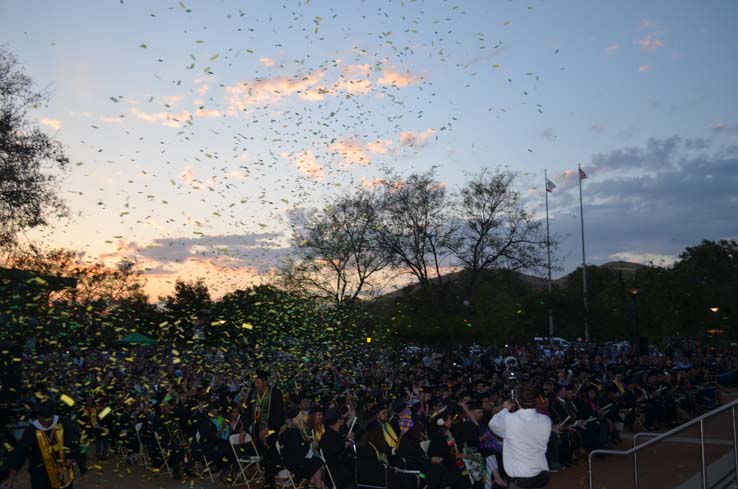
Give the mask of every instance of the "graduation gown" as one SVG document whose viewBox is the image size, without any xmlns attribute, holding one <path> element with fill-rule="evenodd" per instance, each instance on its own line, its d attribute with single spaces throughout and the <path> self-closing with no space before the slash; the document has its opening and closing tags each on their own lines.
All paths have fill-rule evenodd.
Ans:
<svg viewBox="0 0 738 489">
<path fill-rule="evenodd" d="M 322 461 L 316 457 L 306 458 L 310 450 L 310 445 L 297 427 L 291 426 L 285 430 L 279 437 L 283 461 L 288 469 L 299 478 L 304 479 L 310 479 L 322 465 Z"/>
<path fill-rule="evenodd" d="M 345 447 L 345 439 L 342 435 L 330 428 L 327 428 L 319 443 L 319 447 L 322 452 L 328 466 L 338 489 L 343 489 L 352 485 L 354 481 L 353 464 L 349 457 Z"/>
<path fill-rule="evenodd" d="M 29 460 L 29 468 L 31 489 L 51 489 L 51 485 L 39 446 L 36 433 L 37 429 L 32 424 L 24 431 L 20 441 L 15 449 L 10 455 L 4 466 L 5 469 L 13 469 L 18 472 L 28 458 Z M 59 419 L 57 422 L 61 423 L 63 430 L 64 447 L 68 452 L 65 458 L 72 458 L 76 460 L 79 455 L 79 431 L 75 425 L 68 421 Z"/>
</svg>

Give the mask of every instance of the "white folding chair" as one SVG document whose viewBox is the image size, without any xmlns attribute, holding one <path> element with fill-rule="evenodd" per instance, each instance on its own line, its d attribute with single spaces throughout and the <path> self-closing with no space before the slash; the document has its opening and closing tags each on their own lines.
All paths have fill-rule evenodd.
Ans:
<svg viewBox="0 0 738 489">
<path fill-rule="evenodd" d="M 306 486 L 308 481 L 305 479 L 301 480 L 299 484 L 295 484 L 292 472 L 286 468 L 284 468 L 275 476 L 275 483 L 278 487 L 283 488 L 287 488 L 298 489 L 302 488 Z M 281 445 L 279 441 L 276 441 L 276 447 L 277 451 L 280 458 L 282 457 Z"/>
<path fill-rule="evenodd" d="M 331 472 L 324 455 L 322 449 L 319 449 L 319 455 L 323 462 L 323 468 L 325 472 L 328 476 L 327 480 L 332 484 L 329 486 L 326 485 L 326 478 L 322 479 L 324 480 L 323 485 L 328 489 L 337 489 L 336 484 Z"/>
<path fill-rule="evenodd" d="M 149 466 L 149 461 L 146 455 L 146 450 L 141 438 L 140 434 L 144 424 L 140 422 L 135 424 L 135 432 L 138 443 L 139 449 L 136 457 L 138 464 L 147 467 Z"/>
<path fill-rule="evenodd" d="M 203 470 L 199 471 L 197 475 L 201 478 L 203 473 L 207 473 L 212 483 L 214 483 L 214 479 L 211 466 L 214 462 L 208 460 L 204 453 L 201 454 L 203 461 Z M 195 434 L 195 438 L 198 445 L 199 445 L 201 438 L 199 430 Z"/>
<path fill-rule="evenodd" d="M 262 473 L 260 465 L 261 461 L 258 451 L 251 435 L 246 433 L 242 442 L 241 438 L 242 434 L 234 434 L 229 437 L 229 442 L 239 469 L 239 473 L 233 481 L 232 486 L 245 484 L 250 488 L 250 483 L 255 481 L 260 477 Z M 237 451 L 237 446 L 250 445 L 254 451 L 254 455 L 244 456 Z M 255 471 L 251 477 L 247 476 L 247 471 L 253 467 Z"/>
<path fill-rule="evenodd" d="M 160 435 L 154 430 L 154 437 L 158 447 L 163 459 L 163 464 L 156 470 L 160 471 L 162 467 L 166 467 L 168 474 L 173 478 L 173 473 L 171 469 L 168 464 L 168 455 L 164 449 L 162 444 Z"/>
</svg>

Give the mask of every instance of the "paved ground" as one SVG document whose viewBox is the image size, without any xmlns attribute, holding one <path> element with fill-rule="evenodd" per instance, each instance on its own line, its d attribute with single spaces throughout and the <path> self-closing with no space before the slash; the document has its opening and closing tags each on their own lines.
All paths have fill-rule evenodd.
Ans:
<svg viewBox="0 0 738 489">
<path fill-rule="evenodd" d="M 646 448 L 638 454 L 639 488 L 668 488 L 683 487 L 700 472 L 702 458 L 699 425 L 685 430 L 667 442 L 661 442 Z M 173 489 L 177 488 L 206 489 L 226 487 L 217 481 L 213 484 L 209 480 L 189 479 L 178 481 L 172 480 L 166 472 L 157 473 L 139 466 L 129 466 L 122 462 L 112 459 L 107 461 L 91 462 L 89 472 L 75 481 L 76 489 L 96 489 L 100 488 L 123 489 Z M 706 441 L 705 454 L 706 465 L 711 468 L 708 472 L 708 486 L 725 472 L 726 460 L 733 468 L 733 420 L 729 411 L 705 423 L 704 436 Z M 609 456 L 593 462 L 593 486 L 597 489 L 622 489 L 633 488 L 633 459 L 628 457 Z M 588 465 L 585 459 L 567 469 L 553 475 L 549 489 L 582 489 L 588 487 Z M 15 489 L 26 489 L 30 487 L 26 469 L 17 477 Z M 632 437 L 625 434 L 623 443 L 616 449 L 625 450 L 633 446 Z M 719 467 L 721 474 L 715 473 Z M 646 438 L 638 442 L 644 443 Z"/>
</svg>

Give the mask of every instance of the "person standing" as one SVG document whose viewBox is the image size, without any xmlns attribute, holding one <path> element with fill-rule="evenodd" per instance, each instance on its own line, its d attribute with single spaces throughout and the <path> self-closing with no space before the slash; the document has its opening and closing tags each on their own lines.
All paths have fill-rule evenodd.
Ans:
<svg viewBox="0 0 738 489">
<path fill-rule="evenodd" d="M 0 484 L 1 489 L 12 489 L 16 475 L 28 458 L 30 459 L 29 466 L 31 489 L 71 489 L 74 478 L 73 463 L 78 456 L 79 446 L 79 430 L 72 424 L 54 414 L 54 408 L 51 401 L 47 401 L 38 408 L 38 416 L 24 432 L 18 445 L 7 461 L 8 478 Z"/>
<path fill-rule="evenodd" d="M 535 489 L 547 487 L 550 477 L 546 456 L 546 451 L 552 427 L 550 418 L 536 412 L 537 391 L 535 387 L 525 382 L 519 386 L 515 401 L 507 400 L 503 403 L 503 408 L 490 420 L 489 427 L 494 433 L 503 439 L 503 463 L 505 471 L 511 478 L 510 488 Z M 513 412 L 515 404 L 519 409 Z"/>
<path fill-rule="evenodd" d="M 248 398 L 249 401 L 245 418 L 252 430 L 254 440 L 263 462 L 265 481 L 265 488 L 274 488 L 274 480 L 277 473 L 278 454 L 276 448 L 276 443 L 279 431 L 285 423 L 284 401 L 281 391 L 269 383 L 269 373 L 262 370 L 257 370 L 254 385 Z"/>
</svg>

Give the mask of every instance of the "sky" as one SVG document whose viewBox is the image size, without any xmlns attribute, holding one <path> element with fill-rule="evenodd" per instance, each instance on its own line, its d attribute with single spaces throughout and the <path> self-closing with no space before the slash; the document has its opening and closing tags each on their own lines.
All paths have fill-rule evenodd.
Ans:
<svg viewBox="0 0 738 489">
<path fill-rule="evenodd" d="M 587 263 L 597 264 L 618 260 L 670 264 L 683 249 L 704 239 L 738 238 L 738 66 L 736 62 L 738 3 L 732 0 L 703 2 L 671 0 L 601 2 L 579 1 L 282 1 L 6 0 L 0 2 L 0 44 L 15 54 L 39 88 L 49 89 L 50 102 L 32 113 L 40 126 L 62 142 L 72 163 L 60 189 L 73 215 L 23 237 L 44 246 L 77 249 L 88 259 L 133 259 L 145 269 L 151 297 L 171 293 L 175 279 L 204 279 L 215 295 L 269 279 L 276 261 L 289 254 L 289 216 L 361 185 L 371 186 L 387 167 L 402 174 L 436 167 L 437 177 L 453 190 L 482 167 L 503 167 L 519 173 L 516 184 L 530 210 L 544 216 L 544 169 L 557 187 L 549 195 L 551 232 L 561 241 L 555 253 L 562 275 L 581 263 L 577 164 L 584 168 L 583 195 Z"/>
</svg>

